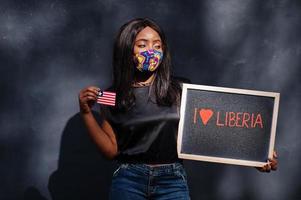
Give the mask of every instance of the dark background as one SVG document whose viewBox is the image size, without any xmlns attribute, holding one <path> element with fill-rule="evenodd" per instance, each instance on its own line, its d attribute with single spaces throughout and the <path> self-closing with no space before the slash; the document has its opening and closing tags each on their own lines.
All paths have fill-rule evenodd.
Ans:
<svg viewBox="0 0 301 200">
<path fill-rule="evenodd" d="M 109 86 L 112 79 L 111 72 L 112 43 L 119 27 L 131 18 L 148 16 L 156 20 L 165 29 L 172 54 L 175 74 L 189 78 L 194 84 L 199 84 L 280 92 L 281 96 L 275 148 L 279 155 L 279 170 L 268 174 L 259 172 L 253 168 L 192 161 L 185 162 L 192 199 L 301 199 L 301 162 L 300 158 L 301 144 L 300 135 L 301 65 L 301 2 L 297 0 L 244 0 L 167 1 L 126 1 L 118 0 L 70 1 L 30 0 L 24 1 L 0 0 L 0 95 L 0 199 L 51 199 L 50 191 L 54 199 L 106 199 L 114 164 L 104 160 L 88 137 L 78 115 L 78 102 L 77 97 L 79 90 L 88 85 L 96 85 L 102 88 Z"/>
</svg>

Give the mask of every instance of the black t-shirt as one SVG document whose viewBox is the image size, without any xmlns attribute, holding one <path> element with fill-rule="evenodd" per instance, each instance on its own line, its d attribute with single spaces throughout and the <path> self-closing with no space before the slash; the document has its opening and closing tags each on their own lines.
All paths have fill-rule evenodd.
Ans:
<svg viewBox="0 0 301 200">
<path fill-rule="evenodd" d="M 105 113 L 104 116 L 106 120 L 110 123 L 116 135 L 118 146 L 118 151 L 119 153 L 115 159 L 121 162 L 134 163 L 159 164 L 177 162 L 181 162 L 177 155 L 177 137 L 179 118 L 179 108 L 175 105 L 169 107 L 167 106 L 160 106 L 155 103 L 154 93 L 150 93 L 150 86 L 143 87 L 139 87 L 133 88 L 136 99 L 135 104 L 128 112 L 117 112 L 111 107 L 101 105 L 101 112 Z"/>
</svg>

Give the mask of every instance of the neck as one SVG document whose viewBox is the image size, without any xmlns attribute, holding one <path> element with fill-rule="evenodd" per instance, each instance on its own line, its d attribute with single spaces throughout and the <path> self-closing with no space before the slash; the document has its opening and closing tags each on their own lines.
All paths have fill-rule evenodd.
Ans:
<svg viewBox="0 0 301 200">
<path fill-rule="evenodd" d="M 134 85 L 139 85 L 143 86 L 144 85 L 148 85 L 152 84 L 153 81 L 155 77 L 155 73 L 153 72 L 136 72 L 135 75 L 134 81 Z"/>
</svg>

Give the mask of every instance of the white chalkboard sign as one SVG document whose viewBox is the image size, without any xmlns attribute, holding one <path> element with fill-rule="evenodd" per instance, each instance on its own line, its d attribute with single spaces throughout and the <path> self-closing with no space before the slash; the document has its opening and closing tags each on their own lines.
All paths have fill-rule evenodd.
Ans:
<svg viewBox="0 0 301 200">
<path fill-rule="evenodd" d="M 178 154 L 179 158 L 230 164 L 261 167 L 267 163 L 267 159 L 273 156 L 280 94 L 279 93 L 229 88 L 189 84 L 183 84 L 181 103 L 180 118 L 178 133 Z"/>
</svg>

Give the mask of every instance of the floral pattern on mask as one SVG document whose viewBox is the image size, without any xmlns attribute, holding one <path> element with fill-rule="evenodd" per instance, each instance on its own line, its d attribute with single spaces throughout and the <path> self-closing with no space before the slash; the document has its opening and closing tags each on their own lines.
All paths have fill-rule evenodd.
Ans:
<svg viewBox="0 0 301 200">
<path fill-rule="evenodd" d="M 138 62 L 136 67 L 137 67 L 138 70 L 142 72 L 147 71 L 153 72 L 154 71 L 157 69 L 163 57 L 163 53 L 159 51 L 151 49 L 143 52 L 141 52 L 135 55 L 137 62 Z"/>
</svg>

